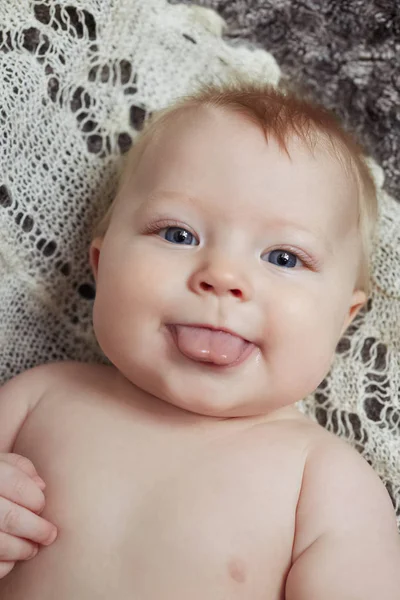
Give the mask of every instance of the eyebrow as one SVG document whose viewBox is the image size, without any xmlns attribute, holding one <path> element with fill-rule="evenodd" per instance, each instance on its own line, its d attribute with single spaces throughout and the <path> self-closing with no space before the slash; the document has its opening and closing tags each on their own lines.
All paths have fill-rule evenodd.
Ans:
<svg viewBox="0 0 400 600">
<path fill-rule="evenodd" d="M 303 233 L 312 238 L 326 250 L 331 256 L 333 253 L 333 247 L 330 241 L 326 237 L 319 233 L 314 232 L 309 229 L 298 224 L 280 217 L 275 219 L 270 219 L 268 223 L 271 227 L 271 223 L 274 228 L 285 229 Z M 180 192 L 176 192 L 172 190 L 160 190 L 149 194 L 146 200 L 155 202 L 165 200 L 171 201 L 177 204 L 183 202 L 192 205 L 201 206 L 203 203 L 201 199 L 192 195 Z M 256 221 L 262 221 L 260 219 Z"/>
<path fill-rule="evenodd" d="M 154 202 L 165 200 L 182 202 L 188 202 L 191 204 L 201 205 L 202 203 L 201 199 L 185 193 L 172 191 L 168 190 L 164 190 L 160 191 L 152 192 L 147 196 L 147 201 L 156 201 Z"/>
</svg>

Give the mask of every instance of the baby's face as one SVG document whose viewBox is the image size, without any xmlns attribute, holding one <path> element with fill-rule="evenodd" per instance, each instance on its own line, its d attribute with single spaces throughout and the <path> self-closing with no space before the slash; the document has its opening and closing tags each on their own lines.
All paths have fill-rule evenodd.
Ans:
<svg viewBox="0 0 400 600">
<path fill-rule="evenodd" d="M 359 256 L 355 188 L 340 164 L 321 148 L 312 153 L 301 143 L 295 140 L 289 145 L 290 157 L 271 138 L 267 144 L 263 131 L 240 115 L 206 107 L 188 110 L 177 117 L 148 145 L 134 174 L 121 191 L 105 238 L 93 241 L 91 257 L 97 281 L 97 292 L 94 309 L 94 326 L 101 348 L 117 368 L 137 386 L 175 405 L 200 414 L 223 417 L 259 415 L 296 402 L 315 389 L 329 369 L 338 339 L 365 299 L 363 292 L 354 291 Z"/>
</svg>

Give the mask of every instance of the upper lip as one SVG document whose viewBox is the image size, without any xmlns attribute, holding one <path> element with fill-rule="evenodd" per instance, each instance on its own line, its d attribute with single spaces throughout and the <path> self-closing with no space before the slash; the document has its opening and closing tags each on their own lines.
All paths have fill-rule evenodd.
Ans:
<svg viewBox="0 0 400 600">
<path fill-rule="evenodd" d="M 209 324 L 199 323 L 176 323 L 171 326 L 178 326 L 180 325 L 188 327 L 192 327 L 205 328 L 210 329 L 216 331 L 221 331 L 243 339 L 246 343 L 253 343 L 252 341 L 244 337 L 235 331 L 231 329 L 224 327 L 217 326 Z"/>
</svg>

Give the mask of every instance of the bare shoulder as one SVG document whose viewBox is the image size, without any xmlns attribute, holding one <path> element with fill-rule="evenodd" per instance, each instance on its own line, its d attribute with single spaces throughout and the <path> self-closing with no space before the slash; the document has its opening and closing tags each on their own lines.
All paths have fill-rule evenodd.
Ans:
<svg viewBox="0 0 400 600">
<path fill-rule="evenodd" d="M 307 456 L 310 448 L 326 439 L 330 434 L 320 426 L 309 418 L 305 416 L 294 407 L 291 406 L 277 411 L 256 425 L 256 429 L 259 433 L 261 438 L 264 436 L 269 438 L 274 430 L 280 437 L 289 438 L 295 440 L 303 446 Z"/>
<path fill-rule="evenodd" d="M 274 413 L 261 420 L 248 430 L 249 438 L 250 436 L 254 453 L 254 460 L 262 466 L 270 463 L 271 455 L 279 458 L 280 462 L 285 461 L 286 466 L 285 471 L 287 475 L 290 471 L 292 477 L 298 482 L 298 489 L 300 493 L 305 467 L 311 448 L 320 442 L 321 438 L 324 439 L 327 432 L 322 427 L 303 415 L 293 407 L 289 407 Z M 297 498 L 293 501 L 297 502 Z"/>
<path fill-rule="evenodd" d="M 33 373 L 35 370 L 36 372 L 35 376 L 51 381 L 61 378 L 71 381 L 71 378 L 77 377 L 75 378 L 86 380 L 101 378 L 102 379 L 111 375 L 111 373 L 115 371 L 114 367 L 103 364 L 95 363 L 88 363 L 73 361 L 64 361 L 60 362 L 49 363 L 36 367 L 29 372 Z"/>
<path fill-rule="evenodd" d="M 0 389 L 0 393 L 3 397 L 7 397 L 11 395 L 14 399 L 20 396 L 29 397 L 33 402 L 42 396 L 47 390 L 55 385 L 59 385 L 61 381 L 69 385 L 79 382 L 88 381 L 97 381 L 105 379 L 111 375 L 113 368 L 105 365 L 82 363 L 70 361 L 43 364 L 27 370 L 23 372 L 6 382 Z"/>
<path fill-rule="evenodd" d="M 0 452 L 11 452 L 20 431 L 29 415 L 36 409 L 51 386 L 58 382 L 58 386 L 64 376 L 64 383 L 68 379 L 75 382 L 77 370 L 81 368 L 75 363 L 58 363 L 39 366 L 28 370 L 11 379 L 0 387 L 0 422 L 1 426 L 0 439 Z"/>
<path fill-rule="evenodd" d="M 381 480 L 361 455 L 347 443 L 323 429 L 322 434 L 313 438 L 308 448 L 295 518 L 295 532 L 290 570 L 286 581 L 285 600 L 308 600 L 312 598 L 323 598 L 327 600 L 350 599 L 374 600 L 378 598 L 388 600 L 397 599 L 400 582 L 400 540 L 396 524 L 395 513 L 389 496 Z"/>
<path fill-rule="evenodd" d="M 37 401 L 45 391 L 48 381 L 49 365 L 41 365 L 22 372 L 3 384 L 0 390 L 0 398 L 3 403 L 12 399 L 13 403 L 21 401 L 23 399 L 31 405 Z"/>
<path fill-rule="evenodd" d="M 320 430 L 312 438 L 308 446 L 304 469 L 302 485 L 297 507 L 295 543 L 293 549 L 293 561 L 318 539 L 327 534 L 352 535 L 367 539 L 390 539 L 398 545 L 398 535 L 394 509 L 388 493 L 379 477 L 362 456 L 348 443 L 318 426 Z"/>
</svg>

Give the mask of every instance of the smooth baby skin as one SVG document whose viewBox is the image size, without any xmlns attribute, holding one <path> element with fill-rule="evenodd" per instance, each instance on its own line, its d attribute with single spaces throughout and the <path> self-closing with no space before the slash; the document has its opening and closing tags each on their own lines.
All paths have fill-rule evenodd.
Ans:
<svg viewBox="0 0 400 600">
<path fill-rule="evenodd" d="M 300 597 L 290 587 L 291 573 L 310 549 L 333 529 L 338 540 L 345 533 L 347 542 L 325 567 L 343 579 L 343 589 L 354 586 L 354 577 L 371 577 L 367 569 L 373 569 L 371 595 L 338 595 L 338 599 L 395 598 L 394 582 L 398 580 L 398 539 L 389 498 L 369 466 L 343 443 L 289 407 L 269 417 L 213 420 L 175 408 L 135 388 L 112 367 L 66 363 L 46 366 L 27 372 L 13 381 L 13 407 L 25 394 L 39 399 L 20 430 L 12 450 L 32 460 L 46 483 L 46 506 L 41 516 L 58 526 L 58 538 L 49 548 L 41 547 L 35 559 L 19 563 L 0 583 L 1 600 L 46 600 L 97 599 L 114 597 L 120 600 L 196 600 L 213 599 L 280 600 Z M 321 479 L 320 465 L 314 457 L 331 457 Z M 346 572 L 346 563 L 352 564 L 353 573 Z M 321 577 L 321 571 L 314 571 L 315 579 Z"/>
<path fill-rule="evenodd" d="M 357 222 L 357 189 L 348 169 L 323 143 L 310 148 L 297 138 L 289 140 L 287 153 L 255 124 L 234 112 L 203 108 L 184 112 L 150 141 L 133 173 L 119 190 L 105 235 L 92 241 L 90 256 L 96 283 L 93 324 L 98 343 L 114 367 L 68 364 L 43 367 L 19 376 L 0 391 L 0 453 L 14 452 L 30 459 L 46 483 L 46 505 L 41 517 L 59 528 L 57 540 L 29 561 L 21 562 L 0 582 L 1 600 L 89 600 L 103 598 L 121 600 L 396 600 L 400 589 L 400 549 L 393 508 L 385 488 L 369 466 L 354 450 L 296 412 L 293 405 L 316 388 L 328 372 L 339 338 L 365 301 L 365 292 L 356 288 L 361 254 Z M 18 531 L 18 507 L 7 520 L 0 503 L 0 533 Z"/>
</svg>

